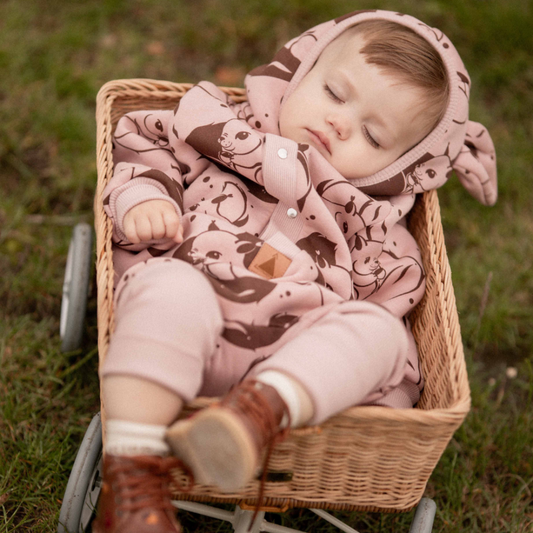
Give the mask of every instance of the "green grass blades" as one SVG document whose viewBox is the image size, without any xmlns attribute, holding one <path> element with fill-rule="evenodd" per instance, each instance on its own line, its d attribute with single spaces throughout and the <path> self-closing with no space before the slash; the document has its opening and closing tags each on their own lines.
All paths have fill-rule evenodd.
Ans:
<svg viewBox="0 0 533 533">
<path fill-rule="evenodd" d="M 3 0 L 0 4 L 0 516 L 0 532 L 56 532 L 61 501 L 79 444 L 94 412 L 99 410 L 96 344 L 95 293 L 92 289 L 83 347 L 77 352 L 60 354 L 59 319 L 62 285 L 68 245 L 74 223 L 92 220 L 92 204 L 96 180 L 95 147 L 95 96 L 100 86 L 110 79 L 143 77 L 188 82 L 207 79 L 222 85 L 242 85 L 246 71 L 269 60 L 280 46 L 312 25 L 357 9 L 381 8 L 409 13 L 444 31 L 459 50 L 472 77 L 471 118 L 488 126 L 497 148 L 500 188 L 500 202 L 491 209 L 476 204 L 453 178 L 439 193 L 473 396 L 473 409 L 449 445 L 425 492 L 438 503 L 435 532 L 504 532 L 525 533 L 533 530 L 533 430 L 531 353 L 533 345 L 533 193 L 530 181 L 533 164 L 533 62 L 532 1 L 409 0 L 337 0 L 333 3 L 322 0 L 86 0 L 78 3 L 65 0 Z M 337 514 L 360 532 L 408 531 L 412 515 Z M 296 510 L 270 520 L 306 531 L 334 531 L 333 526 L 320 526 L 311 512 Z M 184 513 L 186 531 L 231 531 L 230 526 Z"/>
</svg>

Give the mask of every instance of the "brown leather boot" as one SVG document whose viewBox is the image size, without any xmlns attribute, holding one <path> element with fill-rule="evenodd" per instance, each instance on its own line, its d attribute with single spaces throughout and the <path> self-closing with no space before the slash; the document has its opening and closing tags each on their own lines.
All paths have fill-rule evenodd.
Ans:
<svg viewBox="0 0 533 533">
<path fill-rule="evenodd" d="M 263 450 L 266 446 L 283 437 L 287 433 L 279 428 L 284 414 L 289 415 L 287 406 L 273 387 L 254 380 L 246 380 L 234 388 L 219 402 L 195 414 L 188 419 L 179 421 L 167 430 L 166 438 L 175 456 L 183 460 L 193 472 L 196 482 L 216 485 L 225 492 L 238 490 L 251 480 L 256 470 Z"/>
<path fill-rule="evenodd" d="M 171 502 L 170 481 L 170 469 L 182 466 L 182 462 L 172 457 L 146 456 L 118 456 L 106 455 L 104 460 L 103 483 L 98 508 L 98 514 L 93 526 L 94 533 L 181 533 L 182 529 L 175 516 L 175 509 Z"/>
</svg>

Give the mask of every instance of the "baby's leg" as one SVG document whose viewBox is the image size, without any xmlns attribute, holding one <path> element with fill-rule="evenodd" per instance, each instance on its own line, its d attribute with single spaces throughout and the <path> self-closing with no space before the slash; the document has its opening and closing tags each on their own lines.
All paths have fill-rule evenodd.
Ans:
<svg viewBox="0 0 533 533">
<path fill-rule="evenodd" d="M 175 455 L 183 459 L 193 471 L 195 479 L 201 483 L 214 484 L 224 491 L 235 491 L 245 485 L 254 475 L 264 448 L 284 438 L 288 426 L 297 427 L 305 424 L 313 415 L 313 407 L 310 396 L 298 381 L 278 371 L 268 371 L 260 373 L 257 379 L 247 379 L 237 385 L 216 404 L 199 412 L 194 416 L 176 423 L 167 431 L 167 438 Z"/>
<path fill-rule="evenodd" d="M 271 357 L 253 368 L 252 376 L 275 387 L 283 398 L 294 398 L 294 419 L 298 419 L 300 412 L 309 413 L 309 406 L 306 402 L 310 401 L 312 416 L 300 418 L 295 426 L 302 423 L 319 424 L 334 414 L 354 405 L 363 403 L 375 392 L 392 388 L 401 382 L 405 373 L 409 343 L 406 329 L 402 322 L 382 307 L 374 304 L 358 301 L 346 301 L 337 305 L 326 315 L 285 345 Z M 302 390 L 308 393 L 308 398 L 301 401 L 302 393 L 297 391 Z M 286 400 L 290 410 L 292 404 Z"/>
<path fill-rule="evenodd" d="M 369 393 L 383 385 L 401 381 L 404 372 L 408 342 L 403 323 L 381 307 L 367 302 L 350 301 L 340 303 L 298 336 L 290 341 L 268 359 L 256 365 L 250 375 L 216 405 L 187 420 L 178 422 L 169 429 L 167 437 L 174 451 L 186 459 L 203 481 L 216 484 L 223 490 L 235 490 L 247 483 L 255 470 L 264 447 L 278 439 L 289 421 L 292 427 L 322 422 L 328 417 L 365 399 Z"/>
<path fill-rule="evenodd" d="M 106 358 L 100 369 L 104 407 L 107 415 L 104 472 L 104 486 L 95 531 L 143 531 L 145 517 L 162 528 L 153 531 L 180 531 L 174 517 L 166 484 L 160 482 L 176 464 L 175 459 L 167 457 L 169 449 L 165 439 L 166 428 L 178 415 L 184 401 L 190 401 L 196 396 L 201 385 L 205 362 L 214 353 L 223 322 L 215 293 L 207 279 L 191 265 L 179 260 L 154 259 L 128 270 L 118 285 L 115 300 L 115 329 Z M 103 524 L 111 517 L 116 526 L 109 528 Z"/>
<path fill-rule="evenodd" d="M 215 352 L 217 340 L 223 328 L 223 320 L 215 292 L 205 276 L 191 265 L 178 259 L 153 259 L 129 269 L 118 283 L 115 299 L 115 330 L 112 336 L 107 356 L 100 370 L 104 383 L 104 402 L 106 410 L 106 382 L 110 376 L 133 376 L 156 383 L 178 395 L 183 401 L 189 401 L 196 397 L 201 385 L 205 362 Z M 109 407 L 114 410 L 113 416 L 127 416 L 131 412 L 135 413 L 136 407 L 132 409 L 128 398 Z M 144 397 L 130 398 L 141 410 L 144 403 Z M 154 421 L 158 415 L 153 412 Z M 121 409 L 120 413 L 114 409 Z"/>
<path fill-rule="evenodd" d="M 110 375 L 102 379 L 102 390 L 106 415 L 106 439 L 105 446 L 106 452 L 116 455 L 128 455 L 149 454 L 166 455 L 169 451 L 168 446 L 164 440 L 164 436 L 167 426 L 174 421 L 181 410 L 183 401 L 179 395 L 156 382 L 135 376 L 123 375 Z"/>
<path fill-rule="evenodd" d="M 109 447 L 113 447 L 114 430 L 117 425 L 114 421 L 133 423 L 163 427 L 175 420 L 181 409 L 182 401 L 190 401 L 196 396 L 201 384 L 204 364 L 214 351 L 223 323 L 215 293 L 205 276 L 189 264 L 179 260 L 155 259 L 129 269 L 118 284 L 115 300 L 115 316 L 116 328 L 112 336 L 107 356 L 101 369 L 103 401 L 107 416 L 109 433 Z"/>
</svg>

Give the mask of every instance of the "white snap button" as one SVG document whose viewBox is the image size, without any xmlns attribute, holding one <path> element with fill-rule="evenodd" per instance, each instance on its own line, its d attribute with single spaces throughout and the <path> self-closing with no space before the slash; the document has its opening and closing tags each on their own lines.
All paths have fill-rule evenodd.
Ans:
<svg viewBox="0 0 533 533">
<path fill-rule="evenodd" d="M 288 157 L 288 153 L 286 149 L 282 148 L 280 148 L 277 153 L 278 155 L 281 159 L 285 159 Z"/>
<path fill-rule="evenodd" d="M 293 218 L 297 217 L 298 213 L 297 213 L 296 209 L 292 208 L 289 208 L 287 211 L 287 216 L 291 218 Z"/>
</svg>

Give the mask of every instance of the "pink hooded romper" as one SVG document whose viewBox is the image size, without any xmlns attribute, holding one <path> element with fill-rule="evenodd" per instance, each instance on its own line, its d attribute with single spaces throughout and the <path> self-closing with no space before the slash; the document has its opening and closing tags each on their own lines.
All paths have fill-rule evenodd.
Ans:
<svg viewBox="0 0 533 533">
<path fill-rule="evenodd" d="M 407 15 L 379 10 L 358 11 L 312 28 L 283 46 L 271 63 L 251 71 L 245 79 L 247 101 L 237 105 L 209 81 L 192 87 L 174 110 L 131 112 L 120 120 L 114 138 L 114 175 L 104 194 L 105 208 L 114 223 L 116 290 L 116 328 L 100 375 L 127 374 L 155 381 L 188 401 L 199 395 L 221 395 L 242 378 L 273 369 L 295 377 L 307 390 L 314 403 L 314 424 L 351 405 L 367 403 L 407 408 L 417 403 L 423 384 L 414 341 L 409 329 L 408 315 L 424 294 L 424 273 L 416 242 L 406 229 L 405 218 L 414 203 L 416 194 L 444 185 L 453 170 L 469 192 L 487 206 L 496 202 L 496 169 L 494 147 L 485 127 L 468 120 L 469 77 L 455 48 L 444 34 Z M 386 19 L 408 26 L 430 42 L 441 54 L 451 82 L 449 104 L 443 119 L 427 137 L 389 166 L 371 176 L 356 180 L 345 179 L 313 147 L 281 137 L 277 121 L 282 104 L 312 67 L 324 48 L 347 28 L 364 20 Z M 184 229 L 184 241 L 179 245 L 167 239 L 138 244 L 129 243 L 123 231 L 123 219 L 128 210 L 146 200 L 165 199 L 175 207 Z"/>
</svg>

